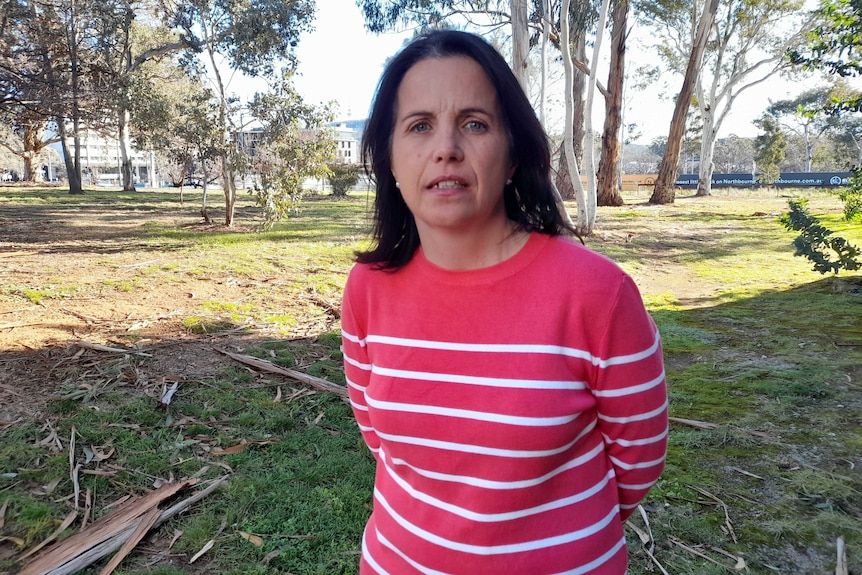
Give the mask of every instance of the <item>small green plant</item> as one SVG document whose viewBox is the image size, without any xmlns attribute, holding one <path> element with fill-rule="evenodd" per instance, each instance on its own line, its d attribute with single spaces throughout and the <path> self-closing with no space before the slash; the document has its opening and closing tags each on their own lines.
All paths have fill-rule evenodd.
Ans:
<svg viewBox="0 0 862 575">
<path fill-rule="evenodd" d="M 843 188 L 838 192 L 839 197 L 844 203 L 844 220 L 851 221 L 862 215 L 862 166 L 856 166 L 851 172 L 850 183 L 849 187 Z"/>
<path fill-rule="evenodd" d="M 781 223 L 789 230 L 801 232 L 799 236 L 793 241 L 797 256 L 804 256 L 812 262 L 814 271 L 824 274 L 831 272 L 837 273 L 842 270 L 854 271 L 862 268 L 862 264 L 859 260 L 860 252 L 859 248 L 851 244 L 843 237 L 833 236 L 833 232 L 821 224 L 818 218 L 808 213 L 806 199 L 789 201 L 790 212 L 780 218 Z"/>
<path fill-rule="evenodd" d="M 349 164 L 341 162 L 328 163 L 330 174 L 326 177 L 332 189 L 333 196 L 342 198 L 347 197 L 348 190 L 358 182 L 360 174 L 360 166 L 355 164 Z"/>
</svg>

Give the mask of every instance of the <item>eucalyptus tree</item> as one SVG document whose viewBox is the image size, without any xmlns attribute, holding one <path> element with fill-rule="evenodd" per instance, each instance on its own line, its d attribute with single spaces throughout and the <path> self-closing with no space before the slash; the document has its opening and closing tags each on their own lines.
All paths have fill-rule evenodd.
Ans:
<svg viewBox="0 0 862 575">
<path fill-rule="evenodd" d="M 660 204 L 673 203 L 675 198 L 675 185 L 678 173 L 681 146 L 686 129 L 686 121 L 691 102 L 703 64 L 703 56 L 709 36 L 719 5 L 719 0 L 709 0 L 698 10 L 696 4 L 677 0 L 646 0 L 637 4 L 639 14 L 648 21 L 652 20 L 657 26 L 663 26 L 666 33 L 690 31 L 691 42 L 686 56 L 680 58 L 679 64 L 686 62 L 681 88 L 677 95 L 668 135 L 665 144 L 665 154 L 660 164 L 654 190 L 649 202 Z M 680 13 L 690 15 L 693 22 L 696 18 L 696 26 L 686 25 L 685 20 L 674 20 L 671 16 Z M 674 54 L 687 53 L 679 49 Z"/>
<path fill-rule="evenodd" d="M 815 12 L 815 24 L 806 36 L 807 42 L 805 46 L 788 52 L 792 62 L 807 69 L 820 70 L 841 78 L 862 76 L 862 0 L 821 0 Z M 828 237 L 833 233 L 819 224 L 818 220 L 807 213 L 804 203 L 791 203 L 791 213 L 783 217 L 782 221 L 787 228 L 800 231 L 801 235 L 794 241 L 797 255 L 804 255 L 815 263 L 815 270 L 825 273 L 826 271 L 855 270 L 862 268 L 862 250 L 849 244 L 843 237 Z M 846 220 L 858 222 L 862 212 L 862 165 L 856 165 L 851 171 L 850 185 L 841 190 L 839 194 L 845 205 L 844 214 Z M 856 122 L 862 109 L 862 91 L 847 90 L 832 101 L 827 110 L 838 117 L 850 116 L 850 125 Z M 859 138 L 854 138 L 858 147 Z"/>
<path fill-rule="evenodd" d="M 30 25 L 31 11 L 25 3 L 14 0 L 4 3 L 0 21 L 0 121 L 4 125 L 0 137 L 0 145 L 20 159 L 23 167 L 23 178 L 28 181 L 35 181 L 39 171 L 33 167 L 45 148 L 58 140 L 50 135 L 48 129 L 50 118 L 44 109 L 42 99 L 45 91 L 40 78 L 41 69 L 38 65 L 38 55 L 34 49 L 34 35 L 40 31 Z"/>
<path fill-rule="evenodd" d="M 292 73 L 283 70 L 281 81 L 269 93 L 256 93 L 249 107 L 250 112 L 261 127 L 260 138 L 256 141 L 253 149 L 247 147 L 241 152 L 247 165 L 255 175 L 255 183 L 252 191 L 256 201 L 265 211 L 265 229 L 297 210 L 303 194 L 303 184 L 307 178 L 321 179 L 331 174 L 327 164 L 335 159 L 336 144 L 331 130 L 326 127 L 334 118 L 332 111 L 328 105 L 316 106 L 305 103 L 292 84 Z"/>
<path fill-rule="evenodd" d="M 780 167 L 786 158 L 787 139 L 779 122 L 771 116 L 766 116 L 757 122 L 763 132 L 756 137 L 754 143 L 755 155 L 758 171 L 765 182 L 772 182 L 780 176 Z"/>
<path fill-rule="evenodd" d="M 33 0 L 28 2 L 11 0 L 5 4 L 4 19 L 0 28 L 0 85 L 3 93 L 0 109 L 17 127 L 23 154 L 32 155 L 35 147 L 44 144 L 48 125 L 52 123 L 63 146 L 63 155 L 72 194 L 82 193 L 79 146 L 70 146 L 67 137 L 70 126 L 72 136 L 77 136 L 79 125 L 85 118 L 93 117 L 98 106 L 100 85 L 98 70 L 88 66 L 86 54 L 96 40 L 92 6 L 85 0 Z"/>
<path fill-rule="evenodd" d="M 710 195 L 713 168 L 713 156 L 715 141 L 723 123 L 739 97 L 747 90 L 766 81 L 789 67 L 789 62 L 785 55 L 788 49 L 800 42 L 808 21 L 803 0 L 729 0 L 720 4 L 709 30 L 700 72 L 694 84 L 695 103 L 698 107 L 702 121 L 700 168 L 697 195 Z M 696 44 L 694 31 L 695 19 L 691 3 L 682 4 L 674 1 L 650 3 L 642 8 L 643 17 L 653 25 L 659 45 L 659 54 L 671 70 L 682 73 L 682 62 Z"/>
<path fill-rule="evenodd" d="M 189 47 L 188 43 L 165 26 L 164 22 L 169 15 L 159 12 L 159 6 L 148 0 L 105 0 L 94 3 L 94 13 L 98 27 L 98 38 L 93 55 L 111 87 L 110 97 L 106 102 L 106 123 L 117 139 L 120 156 L 120 175 L 124 191 L 135 191 L 132 161 L 132 146 L 133 128 L 131 119 L 134 102 L 132 91 L 136 83 L 141 83 L 134 77 L 142 72 L 142 67 L 149 62 L 157 62 Z"/>
<path fill-rule="evenodd" d="M 237 192 L 237 175 L 241 160 L 235 135 L 244 128 L 239 117 L 241 109 L 228 91 L 228 85 L 224 73 L 240 72 L 249 77 L 275 77 L 273 70 L 276 62 L 292 70 L 297 64 L 294 50 L 303 32 L 310 29 L 315 7 L 314 0 L 256 0 L 252 2 L 235 2 L 231 0 L 194 0 L 189 2 L 174 0 L 160 0 L 163 12 L 173 14 L 168 24 L 180 33 L 184 41 L 204 55 L 214 79 L 214 89 L 218 110 L 216 123 L 220 136 L 219 162 L 225 199 L 225 225 L 231 227 L 234 221 Z"/>
<path fill-rule="evenodd" d="M 805 171 L 810 172 L 812 168 L 813 150 L 818 141 L 829 132 L 836 129 L 840 130 L 835 121 L 836 117 L 827 114 L 828 105 L 833 101 L 833 87 L 826 85 L 806 90 L 792 98 L 780 100 L 771 103 L 765 113 L 777 119 L 785 128 L 801 137 L 804 146 L 805 166 Z"/>
<path fill-rule="evenodd" d="M 624 202 L 621 194 L 620 179 L 620 161 L 622 150 L 623 96 L 624 91 L 626 44 L 629 33 L 628 20 L 630 9 L 630 0 L 614 0 L 611 15 L 612 28 L 607 93 L 605 100 L 605 118 L 602 139 L 602 151 L 597 171 L 597 204 L 601 206 L 621 206 Z"/>
</svg>

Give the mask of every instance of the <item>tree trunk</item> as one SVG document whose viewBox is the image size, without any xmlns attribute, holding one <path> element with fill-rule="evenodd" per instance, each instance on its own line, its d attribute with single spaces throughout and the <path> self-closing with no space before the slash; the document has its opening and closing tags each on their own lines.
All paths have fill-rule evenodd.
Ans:
<svg viewBox="0 0 862 575">
<path fill-rule="evenodd" d="M 121 161 L 120 172 L 124 192 L 128 192 L 135 191 L 134 182 L 134 176 L 131 155 L 131 147 L 132 149 L 130 130 L 129 132 L 130 113 L 128 109 L 120 109 L 118 112 L 118 143 Z"/>
<path fill-rule="evenodd" d="M 573 143 L 574 139 L 573 129 L 574 125 L 574 103 L 573 92 L 574 70 L 571 53 L 567 18 L 563 17 L 562 21 L 561 40 L 565 77 L 565 126 L 562 145 L 564 152 L 561 156 L 561 161 L 565 160 L 566 172 L 570 184 L 576 192 L 575 196 L 578 204 L 578 223 L 577 227 L 579 232 L 585 231 L 582 222 L 586 213 L 586 199 L 575 156 Z M 561 14 L 568 15 L 571 0 L 563 0 Z"/>
<path fill-rule="evenodd" d="M 659 168 L 654 191 L 649 201 L 654 204 L 664 204 L 673 203 L 675 199 L 675 190 L 681 144 L 684 135 L 686 119 L 702 64 L 704 51 L 709 35 L 709 31 L 714 21 L 718 8 L 719 0 L 709 0 L 701 16 L 681 89 L 676 102 L 669 130 L 666 151 Z"/>
<path fill-rule="evenodd" d="M 586 198 L 584 203 L 586 208 L 585 214 L 578 216 L 579 230 L 583 235 L 591 234 L 595 225 L 597 210 L 597 199 L 595 153 L 595 133 L 592 122 L 594 97 L 596 89 L 598 68 L 600 60 L 600 53 L 609 6 L 611 0 L 603 0 L 602 2 L 594 40 L 593 53 L 587 87 L 587 96 L 585 108 L 585 131 L 584 170 L 587 182 Z"/>
<path fill-rule="evenodd" d="M 56 118 L 60 136 L 64 162 L 67 172 L 69 187 L 69 194 L 76 195 L 83 194 L 80 169 L 80 164 L 75 162 L 72 151 L 69 148 L 69 140 L 66 128 L 66 119 L 62 117 Z"/>
<path fill-rule="evenodd" d="M 234 171 L 228 167 L 223 167 L 222 172 L 223 186 L 225 198 L 225 226 L 232 227 L 234 222 L 236 195 L 236 188 L 234 180 Z M 226 159 L 222 158 L 224 163 Z"/>
<path fill-rule="evenodd" d="M 510 14 L 512 30 L 512 69 L 522 88 L 525 94 L 529 95 L 528 66 L 529 42 L 529 32 L 527 24 L 527 0 L 510 0 Z"/>
<path fill-rule="evenodd" d="M 713 127 L 714 121 L 710 111 L 704 113 L 704 128 L 702 133 L 698 185 L 696 193 L 696 197 L 707 197 L 711 195 L 711 189 L 712 177 L 715 167 L 713 161 L 717 129 Z"/>
<path fill-rule="evenodd" d="M 584 97 L 586 86 L 586 75 L 574 68 L 572 74 L 572 109 L 571 133 L 573 153 L 576 165 L 582 165 L 583 156 L 584 124 Z M 556 177 L 556 184 L 562 197 L 566 200 L 572 200 L 576 198 L 576 190 L 568 168 L 564 142 L 561 142 L 559 149 L 559 166 Z M 582 35 L 577 41 L 575 57 L 582 61 L 586 61 L 585 48 L 585 42 Z"/>
<path fill-rule="evenodd" d="M 620 189 L 619 162 L 621 151 L 620 135 L 622 123 L 622 98 L 624 86 L 625 56 L 629 4 L 628 0 L 617 0 L 612 14 L 613 30 L 611 41 L 610 69 L 607 89 L 608 95 L 605 100 L 606 112 L 602 142 L 602 150 L 597 175 L 597 206 L 620 206 L 624 204 Z"/>
</svg>

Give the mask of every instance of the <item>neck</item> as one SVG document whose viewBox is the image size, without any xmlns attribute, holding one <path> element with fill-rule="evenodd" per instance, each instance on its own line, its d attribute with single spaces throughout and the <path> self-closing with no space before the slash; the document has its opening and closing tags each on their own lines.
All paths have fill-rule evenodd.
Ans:
<svg viewBox="0 0 862 575">
<path fill-rule="evenodd" d="M 514 222 L 505 220 L 503 225 L 490 230 L 480 232 L 470 231 L 456 232 L 449 230 L 438 232 L 431 230 L 419 230 L 423 252 L 427 260 L 441 268 L 452 270 L 463 270 L 480 269 L 498 264 L 514 256 L 526 244 L 530 233 L 517 228 Z"/>
</svg>

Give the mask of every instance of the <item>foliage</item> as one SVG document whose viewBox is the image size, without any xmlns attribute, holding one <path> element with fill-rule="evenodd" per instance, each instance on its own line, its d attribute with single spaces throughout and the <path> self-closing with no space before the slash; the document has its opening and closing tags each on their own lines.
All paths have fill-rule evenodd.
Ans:
<svg viewBox="0 0 862 575">
<path fill-rule="evenodd" d="M 809 45 L 804 49 L 792 50 L 788 54 L 793 63 L 811 69 L 821 69 L 831 74 L 843 77 L 862 75 L 862 2 L 858 0 L 822 0 L 816 12 L 820 22 L 808 34 Z M 862 102 L 858 94 L 855 98 L 846 102 L 848 107 L 859 110 Z"/>
<path fill-rule="evenodd" d="M 361 171 L 361 167 L 357 164 L 353 164 L 341 162 L 333 162 L 328 164 L 329 174 L 326 178 L 332 189 L 332 194 L 337 197 L 346 197 L 348 192 L 359 180 Z"/>
<path fill-rule="evenodd" d="M 768 182 L 772 182 L 780 176 L 780 164 L 784 159 L 787 145 L 786 138 L 777 121 L 773 117 L 767 116 L 757 121 L 764 132 L 756 137 L 754 142 L 755 154 L 755 160 L 762 179 Z"/>
<path fill-rule="evenodd" d="M 314 2 L 310 0 L 257 0 L 253 2 L 235 2 L 231 0 L 202 0 L 196 3 L 177 5 L 173 23 L 182 30 L 189 43 L 206 53 L 216 83 L 215 95 L 217 103 L 216 128 L 219 134 L 218 159 L 222 172 L 222 184 L 225 200 L 225 226 L 233 226 L 237 196 L 236 176 L 246 168 L 247 159 L 239 149 L 236 135 L 245 129 L 242 119 L 242 111 L 234 98 L 229 96 L 220 69 L 226 66 L 232 72 L 240 71 L 249 76 L 268 76 L 272 74 L 274 62 L 280 61 L 291 71 L 296 65 L 295 49 L 302 33 L 309 29 L 314 15 Z M 269 187 L 261 200 L 267 211 L 269 222 L 278 212 L 279 206 L 286 202 L 270 201 L 272 191 L 288 199 L 295 191 L 278 184 Z M 270 150 L 270 156 L 278 161 L 287 161 L 279 152 Z M 270 174 L 260 176 L 274 182 Z"/>
<path fill-rule="evenodd" d="M 852 171 L 848 187 L 840 189 L 838 193 L 840 198 L 844 203 L 844 218 L 848 221 L 852 221 L 862 217 L 862 166 L 856 166 Z"/>
<path fill-rule="evenodd" d="M 804 256 L 812 262 L 814 271 L 824 274 L 831 272 L 836 274 L 842 270 L 852 271 L 862 268 L 860 260 L 861 251 L 842 237 L 832 237 L 833 232 L 822 225 L 819 219 L 809 214 L 806 207 L 806 200 L 790 200 L 790 212 L 781 216 L 780 220 L 787 230 L 802 232 L 793 242 L 797 256 Z"/>
<path fill-rule="evenodd" d="M 335 155 L 335 143 L 331 130 L 325 129 L 326 123 L 332 121 L 333 115 L 329 106 L 315 106 L 306 104 L 292 85 L 292 73 L 283 70 L 281 82 L 273 92 L 265 94 L 256 94 L 249 108 L 252 114 L 262 125 L 261 139 L 251 148 L 241 151 L 255 175 L 256 179 L 252 192 L 258 205 L 264 208 L 265 216 L 265 228 L 269 229 L 277 221 L 297 210 L 303 193 L 304 181 L 309 178 L 322 178 L 330 174 L 326 162 Z"/>
</svg>

